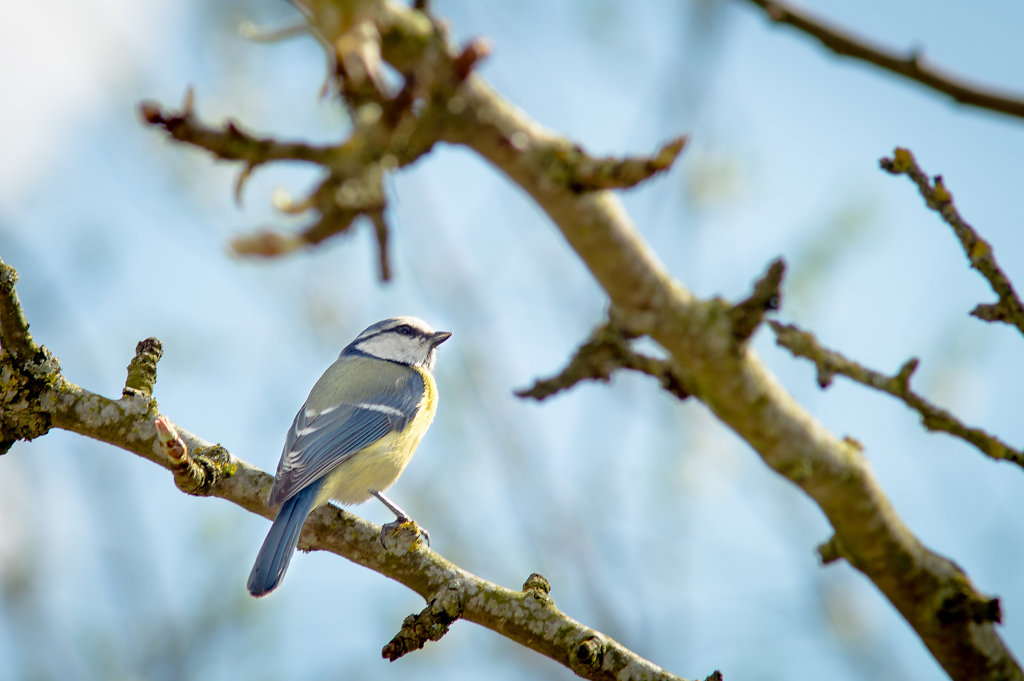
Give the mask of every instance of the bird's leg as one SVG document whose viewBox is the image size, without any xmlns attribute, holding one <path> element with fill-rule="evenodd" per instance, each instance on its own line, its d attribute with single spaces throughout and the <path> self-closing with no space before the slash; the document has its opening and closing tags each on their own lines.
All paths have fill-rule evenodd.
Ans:
<svg viewBox="0 0 1024 681">
<path fill-rule="evenodd" d="M 426 540 L 428 547 L 430 544 L 429 532 L 424 528 L 420 526 L 400 507 L 392 501 L 380 491 L 375 489 L 370 489 L 369 492 L 378 499 L 391 511 L 396 515 L 396 520 L 382 526 L 381 540 L 382 546 L 384 543 L 383 539 L 384 534 L 404 523 L 413 523 Z"/>
<path fill-rule="evenodd" d="M 409 522 L 412 520 L 410 516 L 380 491 L 375 489 L 370 489 L 369 492 L 378 499 L 391 511 L 396 515 L 397 520 L 404 522 Z"/>
</svg>

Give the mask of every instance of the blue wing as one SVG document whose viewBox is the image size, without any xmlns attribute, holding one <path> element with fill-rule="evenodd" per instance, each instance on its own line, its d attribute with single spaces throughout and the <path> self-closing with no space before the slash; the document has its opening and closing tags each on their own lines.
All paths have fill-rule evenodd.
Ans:
<svg viewBox="0 0 1024 681">
<path fill-rule="evenodd" d="M 402 371 L 402 379 L 387 383 L 388 388 L 369 398 L 356 402 L 334 405 L 318 410 L 305 405 L 299 410 L 288 433 L 269 500 L 271 506 L 284 502 L 315 481 L 319 480 L 356 453 L 369 446 L 389 433 L 403 430 L 414 417 L 424 391 L 423 378 L 415 371 Z"/>
</svg>

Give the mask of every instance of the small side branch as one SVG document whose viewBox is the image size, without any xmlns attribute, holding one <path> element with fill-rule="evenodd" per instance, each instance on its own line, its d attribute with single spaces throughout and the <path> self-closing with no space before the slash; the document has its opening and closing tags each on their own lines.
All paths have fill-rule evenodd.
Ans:
<svg viewBox="0 0 1024 681">
<path fill-rule="evenodd" d="M 15 289 L 18 276 L 14 268 L 0 260 L 0 455 L 5 454 L 17 440 L 31 440 L 47 433 L 52 425 L 52 417 L 40 404 L 40 397 L 62 382 L 58 360 L 44 347 L 37 344 L 32 337 Z"/>
<path fill-rule="evenodd" d="M 123 393 L 124 397 L 139 395 L 152 398 L 153 390 L 157 376 L 156 367 L 157 363 L 162 356 L 162 344 L 158 339 L 151 337 L 137 343 L 136 353 L 127 368 L 128 373 Z"/>
<path fill-rule="evenodd" d="M 665 144 L 652 156 L 633 156 L 622 158 L 611 157 L 597 158 L 586 155 L 579 148 L 574 149 L 574 155 L 578 154 L 571 176 L 570 187 L 577 192 L 606 189 L 631 188 L 649 179 L 656 174 L 670 169 L 686 145 L 688 137 L 684 135 L 674 139 Z"/>
<path fill-rule="evenodd" d="M 406 617 L 399 632 L 395 636 L 382 650 L 382 657 L 390 661 L 394 661 L 408 653 L 421 649 L 429 641 L 438 641 L 447 633 L 451 624 L 461 617 L 463 610 L 462 596 L 458 590 L 445 587 L 440 595 L 431 599 L 426 607 L 420 612 Z"/>
<path fill-rule="evenodd" d="M 513 591 L 482 579 L 456 566 L 418 541 L 399 549 L 381 547 L 381 528 L 329 504 L 314 510 L 304 525 L 298 544 L 301 550 L 327 550 L 390 577 L 424 597 L 429 607 L 408 619 L 397 637 L 384 651 L 386 656 L 398 656 L 439 638 L 456 618 L 475 622 L 536 651 L 595 681 L 625 677 L 658 681 L 684 681 L 557 609 L 548 594 L 551 586 L 539 575 L 530 576 L 522 591 Z M 136 392 L 114 401 L 62 380 L 56 361 L 41 366 L 30 359 L 16 358 L 5 349 L 0 355 L 0 441 L 9 437 L 8 422 L 21 423 L 22 415 L 45 415 L 47 424 L 117 446 L 172 471 L 176 485 L 188 494 L 219 497 L 266 518 L 274 518 L 276 510 L 265 505 L 274 478 L 231 454 L 226 449 L 192 435 L 157 412 L 154 399 Z M 49 377 L 49 383 L 15 394 L 15 402 L 9 402 L 10 375 L 14 370 L 39 373 L 33 380 Z M 4 315 L 19 310 L 14 295 L 0 295 L 0 309 L 7 305 Z M 154 355 L 155 343 L 140 342 L 135 362 L 146 363 L 139 355 Z"/>
<path fill-rule="evenodd" d="M 244 234 L 231 240 L 230 247 L 233 253 L 240 256 L 278 257 L 292 252 L 304 246 L 316 244 L 333 235 L 346 232 L 360 215 L 372 215 L 383 210 L 385 203 L 383 186 L 382 151 L 366 156 L 366 145 L 345 143 L 335 146 L 318 146 L 256 137 L 231 121 L 220 127 L 205 125 L 194 113 L 194 98 L 190 90 L 180 112 L 166 112 L 154 103 L 142 103 L 140 109 L 143 119 L 151 125 L 162 127 L 174 140 L 202 148 L 221 159 L 244 163 L 235 187 L 236 200 L 240 200 L 244 185 L 258 166 L 271 161 L 301 161 L 323 166 L 326 171 L 325 176 L 306 197 L 294 201 L 282 193 L 275 197 L 275 204 L 282 213 L 293 215 L 312 213 L 316 216 L 310 225 L 297 234 L 265 230 Z M 383 280 L 391 276 L 389 269 L 381 268 Z M 379 225 L 374 223 L 380 243 Z"/>
<path fill-rule="evenodd" d="M 0 351 L 22 357 L 30 357 L 36 353 L 38 349 L 29 331 L 29 326 L 24 316 L 15 288 L 18 277 L 16 270 L 0 260 Z"/>
<path fill-rule="evenodd" d="M 374 228 L 376 241 L 378 246 L 378 258 L 379 276 L 382 281 L 386 282 L 392 280 L 392 271 L 390 263 L 389 238 L 389 229 L 383 211 L 376 211 L 370 214 L 370 218 Z"/>
<path fill-rule="evenodd" d="M 440 23 L 417 16 L 415 22 L 394 21 L 383 16 L 384 3 L 363 3 L 355 14 L 338 15 L 325 4 L 297 3 L 313 24 L 309 27 L 328 51 L 336 92 L 342 96 L 352 118 L 353 130 L 349 138 L 332 145 L 321 146 L 256 137 L 232 121 L 220 126 L 203 125 L 194 113 L 194 96 L 190 89 L 180 111 L 167 111 L 151 101 L 139 105 L 144 122 L 162 128 L 174 140 L 204 149 L 218 158 L 243 163 L 235 189 L 236 201 L 255 168 L 272 161 L 303 161 L 323 167 L 324 176 L 311 191 L 295 200 L 283 196 L 274 201 L 281 212 L 291 215 L 308 214 L 311 221 L 296 234 L 261 229 L 232 239 L 230 247 L 235 256 L 278 257 L 321 242 L 332 236 L 349 232 L 359 217 L 367 218 L 375 233 L 378 250 L 378 271 L 383 282 L 392 277 L 388 248 L 389 228 L 383 216 L 386 208 L 385 184 L 386 174 L 416 161 L 439 141 L 441 122 L 451 117 L 459 89 L 490 50 L 485 41 L 473 40 L 460 50 L 450 46 Z M 422 59 L 414 68 L 400 71 L 405 83 L 394 95 L 381 77 L 381 29 L 409 31 L 416 35 L 415 42 L 424 48 Z M 391 38 L 384 40 L 385 47 L 393 44 Z M 659 157 L 652 162 L 656 166 L 664 161 Z"/>
<path fill-rule="evenodd" d="M 534 399 L 540 401 L 569 388 L 584 380 L 597 380 L 608 382 L 615 371 L 621 369 L 637 371 L 656 378 L 665 390 L 682 400 L 691 395 L 685 386 L 685 379 L 679 367 L 673 361 L 655 358 L 636 352 L 629 345 L 636 337 L 613 321 L 608 321 L 596 329 L 585 343 L 579 348 L 566 367 L 557 375 L 547 379 L 538 380 L 531 388 L 516 391 L 517 397 Z"/>
<path fill-rule="evenodd" d="M 952 195 L 946 187 L 940 175 L 931 178 L 922 171 L 911 151 L 904 148 L 896 148 L 892 158 L 882 158 L 879 165 L 889 173 L 896 175 L 905 174 L 916 184 L 928 207 L 939 214 L 945 222 L 951 226 L 971 264 L 988 281 L 999 300 L 993 304 L 978 304 L 970 314 L 985 321 L 997 321 L 1013 325 L 1024 335 L 1024 308 L 1009 279 L 998 265 L 991 247 L 961 216 L 954 205 Z"/>
<path fill-rule="evenodd" d="M 209 495 L 219 479 L 233 475 L 234 471 L 229 453 L 218 445 L 197 447 L 190 453 L 186 442 L 169 419 L 162 415 L 155 418 L 154 423 L 158 448 L 166 457 L 177 487 L 183 492 L 196 496 L 204 496 Z"/>
<path fill-rule="evenodd" d="M 1024 117 L 1024 98 L 973 85 L 924 62 L 919 51 L 912 51 L 902 54 L 871 44 L 862 38 L 852 35 L 809 14 L 795 9 L 783 3 L 766 0 L 748 0 L 752 4 L 758 6 L 774 22 L 788 25 L 812 37 L 836 54 L 866 62 L 916 82 L 950 97 L 960 103 L 1017 117 Z"/>
<path fill-rule="evenodd" d="M 780 305 L 780 288 L 785 269 L 785 262 L 780 258 L 773 261 L 763 276 L 756 281 L 752 293 L 733 307 L 731 312 L 733 337 L 739 343 L 745 343 L 754 333 L 761 324 L 767 312 L 778 310 Z"/>
<path fill-rule="evenodd" d="M 818 382 L 822 389 L 830 385 L 835 375 L 843 375 L 861 384 L 895 397 L 920 414 L 922 422 L 927 430 L 945 432 L 966 441 L 992 459 L 1009 461 L 1024 468 L 1024 452 L 1010 446 L 993 436 L 978 428 L 967 426 L 949 412 L 932 404 L 911 389 L 910 380 L 919 363 L 916 358 L 909 359 L 895 375 L 888 376 L 868 368 L 820 345 L 814 335 L 795 326 L 769 321 L 777 339 L 777 344 L 787 349 L 795 356 L 806 358 L 814 362 L 818 370 Z"/>
<path fill-rule="evenodd" d="M 204 125 L 194 113 L 194 94 L 190 87 L 186 94 L 182 109 L 176 112 L 163 109 L 155 102 L 142 102 L 139 106 L 140 115 L 146 124 L 163 128 L 172 139 L 204 149 L 220 159 L 245 162 L 250 169 L 267 162 L 286 160 L 325 164 L 331 159 L 331 148 L 297 142 L 284 142 L 269 138 L 260 138 L 246 131 L 232 120 L 219 127 Z"/>
</svg>

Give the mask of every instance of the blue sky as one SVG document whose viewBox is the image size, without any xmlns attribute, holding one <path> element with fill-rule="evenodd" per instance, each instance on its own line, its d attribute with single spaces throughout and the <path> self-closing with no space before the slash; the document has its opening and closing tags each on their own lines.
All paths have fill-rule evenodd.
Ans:
<svg viewBox="0 0 1024 681">
<path fill-rule="evenodd" d="M 226 255 L 227 238 L 250 228 L 294 224 L 274 212 L 269 197 L 279 188 L 297 196 L 315 176 L 296 166 L 261 170 L 237 206 L 231 195 L 236 169 L 170 143 L 140 123 L 134 107 L 144 98 L 175 106 L 191 84 L 203 118 L 233 117 L 259 132 L 324 141 L 343 137 L 346 124 L 331 102 L 318 99 L 324 60 L 312 40 L 262 46 L 237 37 L 241 20 L 278 25 L 293 16 L 284 3 L 58 2 L 44 9 L 23 2 L 0 28 L 0 82 L 10 94 L 0 115 L 0 256 L 21 271 L 19 290 L 36 338 L 59 356 L 68 379 L 105 395 L 118 395 L 136 341 L 154 334 L 165 343 L 156 396 L 169 418 L 266 469 L 274 469 L 285 429 L 315 379 L 359 329 L 392 313 L 415 314 L 455 333 L 438 360 L 442 404 L 434 426 L 392 496 L 433 532 L 434 548 L 479 575 L 515 588 L 534 570 L 549 577 L 557 605 L 676 673 L 700 678 L 719 667 L 730 678 L 944 678 L 918 641 L 871 585 L 845 565 L 818 567 L 812 549 L 829 535 L 820 512 L 695 402 L 677 403 L 640 376 L 583 386 L 539 406 L 513 398 L 511 391 L 557 370 L 601 316 L 605 299 L 545 216 L 503 177 L 464 149 L 442 148 L 389 181 L 396 281 L 379 285 L 369 228 L 280 262 L 243 262 Z M 963 215 L 990 241 L 1009 276 L 1024 279 L 1019 201 L 1024 125 L 1006 117 L 972 110 L 865 66 L 834 58 L 800 35 L 770 24 L 743 2 L 434 2 L 459 39 L 488 35 L 495 47 L 480 72 L 532 117 L 600 154 L 647 152 L 684 131 L 693 139 L 674 171 L 622 196 L 638 228 L 681 282 L 700 295 L 741 296 L 770 260 L 782 255 L 790 266 L 780 318 L 813 329 L 825 343 L 882 371 L 895 371 L 910 355 L 922 358 L 915 385 L 932 399 L 1014 444 L 1024 441 L 1015 376 L 1022 372 L 1019 334 L 968 318 L 969 309 L 992 298 L 944 224 L 927 211 L 910 182 L 878 171 L 877 160 L 898 145 L 911 147 L 926 171 L 943 174 Z M 208 678 L 293 677 L 570 677 L 568 672 L 473 625 L 458 623 L 443 641 L 393 665 L 379 661 L 379 651 L 406 615 L 423 607 L 414 593 L 333 556 L 299 555 L 279 592 L 263 602 L 249 601 L 243 584 L 268 524 L 223 502 L 179 494 L 164 471 L 122 452 L 66 433 L 53 433 L 0 459 L 0 621 L 0 675 L 173 678 L 184 669 Z M 763 330 L 754 345 L 785 386 L 836 434 L 857 437 L 901 516 L 926 544 L 962 564 L 981 590 L 1003 597 L 1006 642 L 1019 651 L 1023 643 L 1019 470 L 990 461 L 952 438 L 924 433 L 909 409 L 840 380 L 822 393 L 809 366 L 786 355 Z M 1021 9 L 1010 3 L 819 3 L 813 11 L 895 48 L 917 48 L 953 73 L 1021 92 Z M 385 509 L 369 504 L 352 510 L 376 522 L 388 520 Z"/>
</svg>

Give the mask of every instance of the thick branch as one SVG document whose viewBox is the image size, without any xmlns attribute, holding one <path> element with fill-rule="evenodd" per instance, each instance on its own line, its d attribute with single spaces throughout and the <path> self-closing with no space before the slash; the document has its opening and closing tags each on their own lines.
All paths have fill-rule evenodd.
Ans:
<svg viewBox="0 0 1024 681">
<path fill-rule="evenodd" d="M 905 174 L 916 184 L 928 207 L 940 215 L 945 222 L 951 226 L 971 264 L 987 281 L 999 300 L 993 304 L 978 304 L 970 314 L 986 321 L 999 321 L 1013 325 L 1024 335 L 1024 308 L 1009 279 L 998 265 L 991 247 L 960 215 L 954 206 L 952 194 L 945 186 L 941 176 L 937 175 L 932 179 L 923 172 L 908 149 L 896 148 L 893 157 L 881 159 L 880 166 L 893 175 Z"/>
<path fill-rule="evenodd" d="M 772 0 L 748 0 L 752 4 L 760 7 L 772 21 L 789 25 L 819 41 L 822 45 L 836 54 L 859 60 L 904 77 L 950 97 L 960 103 L 1017 117 L 1024 117 L 1024 100 L 1021 96 L 997 91 L 977 86 L 925 63 L 917 50 L 902 54 L 871 44 L 867 40 L 847 33 L 809 14 Z"/>
<path fill-rule="evenodd" d="M 439 121 L 441 138 L 476 150 L 530 194 L 547 213 L 611 299 L 611 305 L 621 313 L 629 329 L 647 334 L 664 347 L 687 376 L 687 390 L 702 400 L 727 425 L 747 441 L 771 467 L 789 479 L 818 503 L 839 535 L 853 565 L 872 580 L 907 620 L 953 679 L 1023 679 L 1024 675 L 990 622 L 943 622 L 944 604 L 964 594 L 977 595 L 965 574 L 955 563 L 925 548 L 899 518 L 872 474 L 870 466 L 856 448 L 831 434 L 782 389 L 746 344 L 734 338 L 733 307 L 720 300 L 699 301 L 673 278 L 638 234 L 617 198 L 608 191 L 574 192 L 551 159 L 563 156 L 572 144 L 537 124 L 495 93 L 478 75 L 471 74 L 448 104 L 449 117 Z M 388 50 L 393 39 L 384 34 L 385 58 L 402 71 L 415 61 L 415 50 Z M 391 11 L 398 17 L 405 11 L 391 4 Z"/>
<path fill-rule="evenodd" d="M 548 594 L 530 579 L 523 591 L 514 591 L 486 581 L 458 567 L 417 541 L 398 542 L 386 549 L 380 543 L 381 528 L 333 506 L 316 509 L 303 527 L 298 547 L 305 550 L 326 550 L 381 573 L 418 593 L 431 605 L 387 648 L 388 653 L 406 652 L 423 641 L 440 636 L 440 615 L 476 622 L 567 666 L 585 678 L 606 681 L 626 678 L 647 681 L 680 681 L 680 677 L 670 674 L 606 636 L 578 622 L 558 610 Z M 273 478 L 225 450 L 185 431 L 158 413 L 155 400 L 139 391 L 131 391 L 118 400 L 108 399 L 65 381 L 54 362 L 45 385 L 30 395 L 31 403 L 5 404 L 6 417 L 17 418 L 20 413 L 43 413 L 57 427 L 121 447 L 172 471 L 177 486 L 190 494 L 223 498 L 265 518 L 274 518 L 275 510 L 265 506 Z"/>
<path fill-rule="evenodd" d="M 551 378 L 539 380 L 530 388 L 516 391 L 517 396 L 542 401 L 585 380 L 608 382 L 615 371 L 621 369 L 637 371 L 658 379 L 663 389 L 682 400 L 690 396 L 682 368 L 674 361 L 647 356 L 632 349 L 629 344 L 639 335 L 626 329 L 613 311 L 608 321 L 594 330 L 589 338 L 577 351 L 563 370 Z M 774 260 L 764 275 L 756 281 L 752 293 L 730 309 L 733 339 L 738 346 L 746 343 L 760 325 L 766 313 L 779 308 L 781 280 L 785 270 L 784 261 Z"/>
<path fill-rule="evenodd" d="M 493 91 L 475 72 L 459 72 L 450 65 L 462 63 L 435 22 L 425 20 L 423 14 L 396 3 L 382 3 L 379 28 L 383 57 L 403 75 L 424 75 L 424 64 L 435 58 L 439 68 L 407 147 L 422 155 L 438 139 L 473 148 L 527 191 L 544 209 L 608 295 L 629 330 L 648 335 L 665 348 L 687 377 L 687 388 L 758 452 L 765 462 L 812 497 L 828 517 L 850 563 L 871 579 L 907 620 L 953 679 L 1023 679 L 1024 675 L 988 619 L 970 617 L 956 604 L 984 602 L 958 565 L 924 547 L 898 517 L 857 447 L 832 435 L 782 389 L 736 331 L 749 328 L 737 322 L 736 308 L 721 300 L 699 300 L 674 280 L 638 234 L 615 195 L 603 190 L 579 191 L 577 167 L 565 162 L 576 157 L 576 145 L 536 124 Z M 547 601 L 487 585 L 480 589 L 490 600 L 464 602 L 463 618 L 494 623 L 490 605 L 523 607 L 524 597 L 537 602 L 499 625 L 518 624 L 501 632 L 571 666 L 573 660 L 598 661 L 602 679 L 618 673 L 639 677 L 665 674 L 600 635 L 564 621 Z M 442 584 L 429 582 L 429 575 L 444 574 L 443 584 L 472 582 L 476 578 L 441 564 L 437 555 L 423 548 L 387 564 L 388 574 L 432 599 Z M 326 547 L 357 532 L 342 512 L 324 508 L 314 514 L 302 540 Z M 372 530 L 356 545 L 345 544 L 345 555 L 366 565 L 377 552 Z M 533 626 L 547 627 L 561 621 L 571 644 L 551 640 Z M 365 147 L 381 154 L 372 125 L 353 136 Z M 336 44 L 332 26 L 316 25 L 328 46 Z M 248 475 L 241 465 L 238 473 L 217 484 L 228 486 Z M 410 120 L 409 116 L 382 115 L 379 120 Z"/>
<path fill-rule="evenodd" d="M 454 597 L 461 605 L 460 618 L 480 624 L 571 668 L 585 678 L 613 680 L 625 672 L 628 678 L 671 681 L 679 679 L 611 639 L 563 614 L 548 597 L 540 598 L 534 593 L 510 590 L 468 573 L 418 542 L 404 543 L 410 552 L 397 554 L 381 547 L 379 527 L 333 506 L 325 506 L 313 512 L 303 528 L 298 547 L 304 550 L 326 550 L 378 572 L 410 588 L 430 603 L 444 594 L 446 605 Z M 136 399 L 113 401 L 66 384 L 56 393 L 42 397 L 54 403 L 54 425 L 122 447 L 173 471 L 176 464 L 164 455 L 156 434 L 156 414 L 146 412 L 146 402 Z M 177 428 L 199 465 L 216 475 L 202 490 L 182 488 L 189 493 L 222 498 L 269 519 L 275 515 L 265 504 L 273 478 L 233 455 Z M 85 423 L 79 417 L 84 411 L 96 416 Z M 588 666 L 579 663 L 585 649 L 584 660 L 598 660 Z M 404 645 L 413 639 L 406 635 Z"/>
<path fill-rule="evenodd" d="M 978 428 L 965 425 L 951 413 L 930 403 L 910 388 L 910 380 L 919 363 L 916 357 L 905 363 L 894 376 L 885 376 L 820 345 L 814 335 L 795 326 L 781 324 L 772 320 L 770 324 L 777 337 L 777 343 L 799 357 L 810 359 L 817 366 L 819 386 L 828 387 L 835 374 L 843 375 L 857 382 L 895 397 L 920 414 L 922 423 L 928 430 L 945 432 L 966 441 L 993 459 L 1009 461 L 1024 467 L 1024 452 L 1009 446 L 997 438 Z"/>
</svg>

